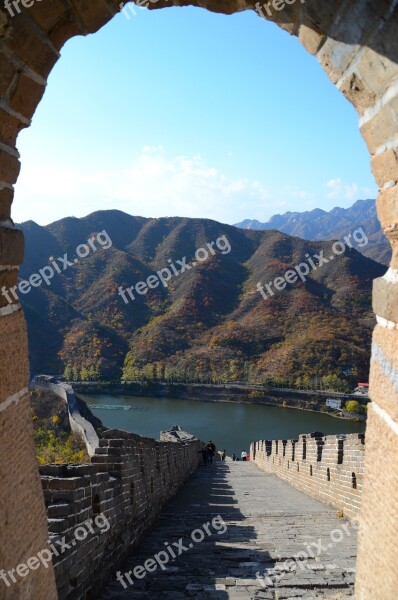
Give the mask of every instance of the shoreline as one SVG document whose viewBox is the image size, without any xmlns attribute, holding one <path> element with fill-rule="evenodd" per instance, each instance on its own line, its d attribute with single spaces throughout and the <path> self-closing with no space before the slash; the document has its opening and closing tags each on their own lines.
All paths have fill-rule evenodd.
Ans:
<svg viewBox="0 0 398 600">
<path fill-rule="evenodd" d="M 231 390 L 227 388 L 217 387 L 213 388 L 206 386 L 195 385 L 195 387 L 185 384 L 172 385 L 164 384 L 141 384 L 137 383 L 131 384 L 83 383 L 71 384 L 77 394 L 100 395 L 106 394 L 118 396 L 122 395 L 138 397 L 143 396 L 162 397 L 215 403 L 220 402 L 235 404 L 252 404 L 282 408 L 294 409 L 321 414 L 345 421 L 366 422 L 366 417 L 356 415 L 352 417 L 339 415 L 333 412 L 321 410 L 324 403 L 320 404 L 324 398 L 318 398 L 302 394 L 299 392 L 286 394 L 286 398 L 280 391 L 276 394 L 268 391 L 263 393 L 257 391 L 240 389 Z"/>
</svg>

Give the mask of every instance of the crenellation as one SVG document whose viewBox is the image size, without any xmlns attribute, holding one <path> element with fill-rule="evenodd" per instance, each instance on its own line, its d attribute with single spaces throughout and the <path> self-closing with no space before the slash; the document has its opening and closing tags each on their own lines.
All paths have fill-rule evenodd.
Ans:
<svg viewBox="0 0 398 600">
<path fill-rule="evenodd" d="M 277 440 L 265 442 L 266 448 L 271 449 L 270 453 L 262 450 L 264 442 L 253 443 L 251 447 L 252 460 L 261 469 L 267 472 L 275 474 L 306 493 L 343 511 L 346 516 L 353 517 L 358 515 L 361 503 L 365 439 L 364 434 L 354 434 L 331 436 L 325 436 L 317 431 L 315 434 L 300 435 L 298 440 L 284 440 L 287 453 L 284 457 L 279 454 L 276 461 L 276 450 L 280 445 Z M 355 481 L 355 488 L 353 484 L 353 476 Z M 291 450 L 289 454 L 289 445 Z"/>
<path fill-rule="evenodd" d="M 196 468 L 200 458 L 199 450 L 201 443 L 193 438 L 186 441 L 158 441 L 140 436 L 112 430 L 104 434 L 108 437 L 99 440 L 99 445 L 91 459 L 91 465 L 45 465 L 40 468 L 41 477 L 47 511 L 49 533 L 58 535 L 52 543 L 63 538 L 68 547 L 61 555 L 53 557 L 59 600 L 70 600 L 96 592 L 120 562 L 128 550 L 135 546 L 156 519 L 164 503 L 175 494 L 186 479 Z M 94 527 L 94 533 L 89 530 L 84 540 L 76 539 L 76 532 L 88 522 L 95 522 L 96 516 L 110 525 L 106 532 Z M 161 471 L 164 476 L 159 483 L 158 478 Z"/>
</svg>

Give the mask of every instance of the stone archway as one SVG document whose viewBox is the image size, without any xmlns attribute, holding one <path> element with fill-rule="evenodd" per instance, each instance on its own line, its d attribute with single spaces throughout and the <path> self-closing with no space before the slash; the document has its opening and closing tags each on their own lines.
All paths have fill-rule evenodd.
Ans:
<svg viewBox="0 0 398 600">
<path fill-rule="evenodd" d="M 373 171 L 379 185 L 378 212 L 383 228 L 393 247 L 391 266 L 387 274 L 374 284 L 374 309 L 378 319 L 373 340 L 370 391 L 373 402 L 369 411 L 362 518 L 364 525 L 360 542 L 356 588 L 358 599 L 386 599 L 395 597 L 398 581 L 395 558 L 398 542 L 398 521 L 394 518 L 397 510 L 398 467 L 395 459 L 398 449 L 398 67 L 398 0 L 264 0 L 260 3 L 248 0 L 151 0 L 149 8 L 192 5 L 227 14 L 255 8 L 261 9 L 264 16 L 298 38 L 307 50 L 315 55 L 331 80 L 355 107 L 359 115 L 361 131 L 369 149 Z M 0 286 L 11 287 L 16 284 L 18 268 L 23 258 L 23 237 L 11 220 L 13 185 L 17 179 L 20 165 L 16 142 L 19 131 L 28 126 L 45 89 L 47 77 L 59 57 L 59 49 L 71 37 L 95 32 L 119 11 L 120 0 L 14 0 L 9 0 L 0 11 Z M 0 535 L 2 542 L 0 565 L 16 565 L 45 547 L 47 537 L 45 512 L 35 460 L 27 386 L 29 378 L 25 321 L 19 303 L 11 305 L 0 295 L 0 479 Z M 54 599 L 56 595 L 53 575 L 51 569 L 40 569 L 21 583 L 18 598 Z"/>
</svg>

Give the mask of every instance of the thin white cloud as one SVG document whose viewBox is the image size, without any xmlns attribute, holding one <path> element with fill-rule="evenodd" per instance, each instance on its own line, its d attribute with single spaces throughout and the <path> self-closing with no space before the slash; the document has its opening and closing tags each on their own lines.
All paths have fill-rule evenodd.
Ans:
<svg viewBox="0 0 398 600">
<path fill-rule="evenodd" d="M 25 204 L 24 219 L 26 219 L 27 207 L 35 204 L 35 214 L 30 216 L 40 223 L 47 223 L 67 215 L 81 216 L 95 210 L 117 208 L 133 214 L 153 217 L 177 215 L 181 216 L 211 218 L 222 221 L 232 222 L 242 214 L 241 207 L 247 205 L 251 214 L 250 206 L 261 206 L 263 211 L 270 202 L 270 194 L 261 182 L 241 177 L 229 177 L 216 167 L 209 166 L 201 156 L 167 158 L 161 146 L 145 146 L 141 154 L 128 166 L 122 167 L 118 170 L 101 171 L 87 168 L 71 169 L 64 165 L 25 164 L 16 187 L 15 219 L 20 221 L 18 208 Z"/>
<path fill-rule="evenodd" d="M 284 188 L 284 192 L 288 195 L 294 198 L 307 199 L 313 199 L 314 197 L 314 193 L 306 190 L 301 189 L 299 186 L 293 185 L 286 185 Z"/>
<path fill-rule="evenodd" d="M 327 181 L 325 185 L 330 191 L 326 194 L 326 198 L 332 199 L 337 198 L 348 200 L 355 200 L 361 197 L 368 197 L 371 193 L 370 189 L 365 187 L 361 187 L 355 182 L 351 183 L 347 183 L 343 182 L 340 178 L 334 178 Z"/>
<path fill-rule="evenodd" d="M 316 200 L 322 196 L 293 184 L 282 185 L 271 193 L 260 180 L 228 175 L 217 166 L 208 164 L 200 155 L 169 157 L 163 147 L 146 145 L 135 159 L 126 159 L 118 166 L 107 169 L 96 168 L 95 163 L 76 166 L 72 156 L 69 164 L 52 161 L 45 164 L 40 160 L 23 163 L 21 174 L 16 186 L 15 200 L 13 206 L 13 219 L 18 222 L 32 218 L 42 225 L 70 215 L 80 217 L 93 211 L 115 208 L 133 214 L 147 217 L 176 216 L 211 218 L 222 222 L 235 223 L 250 218 L 266 221 L 273 214 L 294 210 L 304 210 L 323 204 Z M 338 177 L 325 183 L 325 199 L 353 201 L 361 197 L 371 197 L 371 191 L 354 183 L 347 184 Z"/>
</svg>

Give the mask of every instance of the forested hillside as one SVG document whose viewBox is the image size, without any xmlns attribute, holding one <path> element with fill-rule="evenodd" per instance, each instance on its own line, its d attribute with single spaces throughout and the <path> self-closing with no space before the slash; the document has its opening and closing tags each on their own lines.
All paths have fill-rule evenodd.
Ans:
<svg viewBox="0 0 398 600">
<path fill-rule="evenodd" d="M 331 242 L 310 242 L 275 231 L 256 231 L 239 229 L 210 220 L 181 218 L 146 219 L 111 210 L 96 212 L 82 219 L 68 218 L 44 227 L 29 221 L 21 225 L 26 237 L 26 259 L 20 274 L 23 280 L 50 263 L 49 257 L 76 256 L 76 247 L 104 229 L 113 243 L 108 247 L 100 247 L 53 277 L 49 285 L 44 284 L 21 296 L 28 323 L 32 372 L 65 373 L 69 379 L 97 380 L 158 378 L 256 381 L 281 378 L 292 381 L 334 375 L 341 378 L 343 371 L 351 371 L 353 379 L 367 377 L 373 319 L 371 308 L 371 280 L 384 274 L 385 268 L 352 249 L 310 273 L 306 282 L 297 281 L 265 300 L 257 289 L 257 282 L 270 282 L 310 256 L 324 252 L 325 257 L 332 255 Z M 197 250 L 222 236 L 229 241 L 230 251 L 209 253 L 208 259 L 170 279 L 167 287 L 160 285 L 126 303 L 117 291 L 146 280 L 152 274 L 185 257 L 191 265 Z"/>
</svg>

